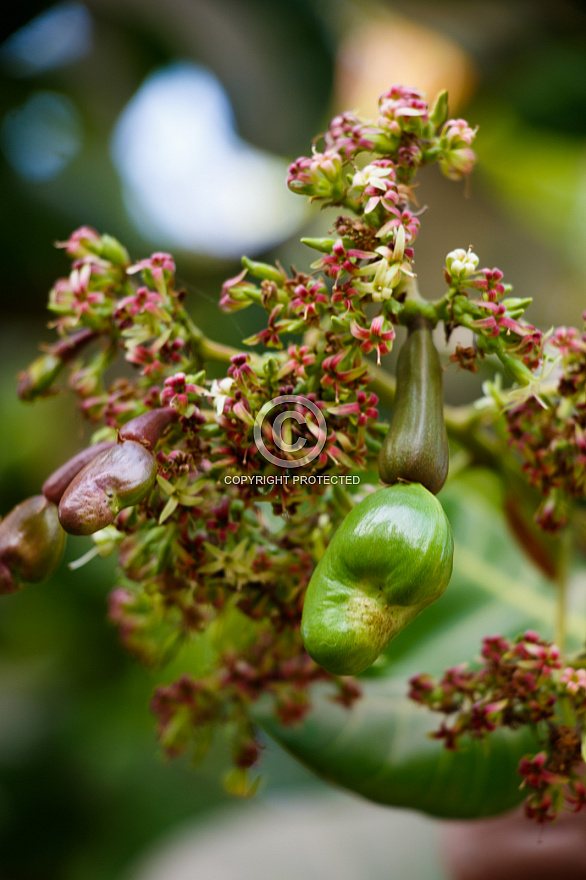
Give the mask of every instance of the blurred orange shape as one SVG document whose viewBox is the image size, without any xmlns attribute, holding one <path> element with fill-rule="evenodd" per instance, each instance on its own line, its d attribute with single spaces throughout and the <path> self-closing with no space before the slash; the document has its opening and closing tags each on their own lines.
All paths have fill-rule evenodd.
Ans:
<svg viewBox="0 0 586 880">
<path fill-rule="evenodd" d="M 382 11 L 351 28 L 347 36 L 341 41 L 338 53 L 335 88 L 335 109 L 350 108 L 370 117 L 377 117 L 377 108 L 372 97 L 386 91 L 392 83 L 401 83 L 422 90 L 432 102 L 439 90 L 448 89 L 451 115 L 468 100 L 475 90 L 477 75 L 472 59 L 461 45 L 447 36 L 401 16 Z"/>
</svg>

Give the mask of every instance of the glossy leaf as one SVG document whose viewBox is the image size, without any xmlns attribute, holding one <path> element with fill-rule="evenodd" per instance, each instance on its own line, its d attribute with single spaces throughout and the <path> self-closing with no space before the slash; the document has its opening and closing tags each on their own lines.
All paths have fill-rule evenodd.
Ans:
<svg viewBox="0 0 586 880">
<path fill-rule="evenodd" d="M 350 711 L 328 700 L 328 690 L 325 686 L 315 696 L 315 707 L 306 721 L 300 726 L 281 728 L 274 719 L 263 719 L 264 729 L 305 765 L 328 781 L 382 804 L 414 808 L 436 816 L 452 818 L 468 818 L 492 815 L 513 807 L 521 800 L 517 767 L 520 756 L 534 747 L 534 741 L 526 730 L 512 737 L 496 733 L 488 743 L 470 743 L 468 748 L 459 752 L 448 751 L 436 740 L 431 739 L 426 735 L 438 727 L 439 717 L 408 701 L 405 696 L 406 682 L 379 679 L 368 682 L 363 696 Z"/>
<path fill-rule="evenodd" d="M 460 752 L 450 752 L 426 734 L 439 727 L 442 717 L 407 700 L 408 678 L 422 671 L 437 674 L 448 666 L 475 659 L 483 636 L 499 632 L 511 636 L 531 626 L 551 639 L 555 612 L 555 599 L 552 587 L 520 551 L 497 510 L 462 480 L 456 480 L 440 497 L 455 533 L 454 573 L 447 592 L 399 635 L 382 657 L 361 680 L 364 693 L 350 711 L 332 702 L 333 690 L 324 685 L 314 689 L 314 708 L 303 723 L 289 727 L 280 727 L 267 704 L 258 709 L 257 719 L 268 733 L 308 767 L 328 781 L 380 803 L 413 808 L 446 818 L 471 818 L 499 814 L 522 800 L 516 766 L 522 755 L 538 748 L 534 732 L 527 730 L 493 733 L 484 743 L 470 740 Z M 586 628 L 586 622 L 577 615 L 570 615 L 568 622 L 570 642 L 577 641 Z"/>
</svg>

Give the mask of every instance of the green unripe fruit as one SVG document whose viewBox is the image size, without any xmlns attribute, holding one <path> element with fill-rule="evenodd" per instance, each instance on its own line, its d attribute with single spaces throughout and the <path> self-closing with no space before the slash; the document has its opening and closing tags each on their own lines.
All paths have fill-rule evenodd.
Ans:
<svg viewBox="0 0 586 880">
<path fill-rule="evenodd" d="M 59 340 L 44 354 L 37 359 L 24 371 L 19 374 L 17 393 L 20 399 L 27 402 L 32 401 L 37 397 L 50 393 L 51 386 L 67 364 L 90 342 L 96 337 L 95 331 L 88 328 L 82 328 Z"/>
<path fill-rule="evenodd" d="M 66 366 L 62 359 L 51 353 L 46 353 L 38 358 L 24 371 L 19 374 L 17 390 L 18 397 L 22 400 L 28 402 L 32 401 L 37 397 L 49 392 L 52 384 Z"/>
<path fill-rule="evenodd" d="M 155 458 L 144 445 L 131 440 L 117 444 L 98 455 L 78 473 L 64 492 L 59 505 L 59 519 L 62 526 L 69 534 L 90 535 L 112 524 L 120 511 L 141 501 L 151 490 L 155 482 L 157 470 Z"/>
<path fill-rule="evenodd" d="M 41 582 L 54 573 L 61 561 L 65 549 L 66 535 L 59 523 L 57 506 L 40 494 L 27 499 L 15 507 L 0 523 L 0 594 L 14 592 L 27 582 Z"/>
<path fill-rule="evenodd" d="M 398 484 L 372 493 L 353 509 L 340 525 L 315 571 L 308 586 L 303 609 L 301 631 L 305 649 L 316 662 L 332 674 L 356 675 L 368 668 L 401 630 L 444 592 L 452 574 L 453 542 L 450 525 L 439 501 L 420 484 Z"/>
<path fill-rule="evenodd" d="M 437 494 L 445 483 L 449 465 L 449 449 L 443 410 L 442 371 L 438 355 L 432 340 L 431 325 L 423 318 L 414 322 L 409 329 L 409 334 L 399 354 L 396 375 L 397 384 L 391 423 L 379 455 L 379 476 L 385 484 L 393 484 L 400 480 L 421 484 L 431 492 Z"/>
</svg>

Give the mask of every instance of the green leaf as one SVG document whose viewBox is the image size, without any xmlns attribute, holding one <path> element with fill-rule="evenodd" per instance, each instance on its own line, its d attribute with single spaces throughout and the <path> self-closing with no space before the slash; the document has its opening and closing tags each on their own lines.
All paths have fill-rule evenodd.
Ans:
<svg viewBox="0 0 586 880">
<path fill-rule="evenodd" d="M 302 243 L 309 247 L 324 253 L 331 253 L 336 239 L 328 238 L 317 238 L 305 237 L 300 239 Z"/>
<path fill-rule="evenodd" d="M 251 274 L 257 278 L 272 281 L 281 286 L 285 280 L 284 274 L 275 267 L 265 263 L 254 261 L 245 256 L 242 259 L 242 264 Z"/>
<path fill-rule="evenodd" d="M 281 727 L 272 716 L 266 716 L 262 723 L 264 729 L 302 763 L 326 780 L 379 803 L 417 809 L 433 815 L 448 818 L 469 818 L 492 815 L 510 809 L 522 799 L 517 772 L 518 761 L 524 753 L 535 750 L 535 741 L 526 729 L 512 736 L 498 732 L 486 743 L 470 742 L 459 752 L 447 751 L 439 741 L 430 739 L 427 734 L 436 729 L 441 718 L 405 699 L 406 682 L 374 678 L 366 684 L 363 696 L 350 711 L 330 701 L 331 691 L 325 685 L 314 691 L 315 705 L 307 720 L 297 727 Z"/>
<path fill-rule="evenodd" d="M 439 93 L 430 112 L 430 116 L 429 117 L 435 128 L 438 129 L 447 121 L 449 111 L 448 108 L 448 94 L 445 90 Z"/>
<path fill-rule="evenodd" d="M 159 522 L 160 524 L 164 522 L 173 514 L 177 507 L 179 503 L 177 497 L 171 495 L 168 499 L 159 518 Z"/>
<path fill-rule="evenodd" d="M 364 694 L 349 711 L 333 702 L 334 688 L 323 684 L 313 689 L 313 710 L 302 724 L 289 727 L 280 726 L 267 702 L 258 707 L 256 718 L 266 732 L 309 768 L 328 781 L 380 803 L 417 809 L 444 818 L 472 818 L 497 814 L 513 807 L 523 799 L 517 768 L 520 757 L 539 748 L 535 732 L 528 730 L 494 732 L 483 742 L 471 739 L 457 752 L 451 752 L 427 735 L 438 728 L 443 717 L 407 700 L 408 679 L 419 672 L 440 673 L 445 667 L 476 659 L 483 636 L 497 633 L 512 636 L 528 628 L 536 628 L 544 637 L 551 638 L 555 612 L 555 596 L 551 585 L 518 549 L 499 510 L 463 478 L 457 478 L 440 496 L 453 529 L 455 538 L 454 575 L 446 593 L 398 636 L 378 662 L 361 678 Z M 570 615 L 568 622 L 569 641 L 577 642 L 586 627 L 586 622 L 577 615 Z"/>
</svg>

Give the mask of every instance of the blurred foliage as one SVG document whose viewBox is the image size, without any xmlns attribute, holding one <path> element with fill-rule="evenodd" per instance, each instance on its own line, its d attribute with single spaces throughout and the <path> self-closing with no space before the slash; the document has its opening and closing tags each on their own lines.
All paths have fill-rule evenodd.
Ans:
<svg viewBox="0 0 586 880">
<path fill-rule="evenodd" d="M 322 123 L 331 90 L 332 58 L 324 31 L 311 0 L 285 0 L 277 6 L 268 0 L 249 0 L 245 3 L 176 0 L 164 7 L 152 2 L 136 6 L 131 2 L 112 4 L 89 0 L 85 5 L 92 22 L 92 47 L 88 54 L 62 66 L 22 76 L 1 56 L 0 122 L 23 108 L 30 96 L 44 92 L 69 97 L 81 121 L 81 145 L 78 154 L 54 177 L 39 181 L 23 178 L 6 159 L 6 147 L 0 159 L 0 187 L 12 211 L 1 214 L 0 236 L 11 257 L 4 268 L 5 311 L 18 314 L 43 309 L 46 291 L 63 266 L 50 245 L 81 224 L 90 224 L 125 240 L 135 252 L 157 245 L 145 242 L 127 215 L 122 199 L 121 186 L 110 156 L 110 137 L 120 113 L 150 72 L 185 58 L 212 70 L 229 94 L 240 135 L 255 145 L 290 158 L 303 149 Z M 217 292 L 227 267 L 185 254 L 182 263 L 199 285 Z M 53 5 L 40 3 L 35 11 L 40 13 Z M 18 24 L 31 21 L 28 13 Z"/>
</svg>

